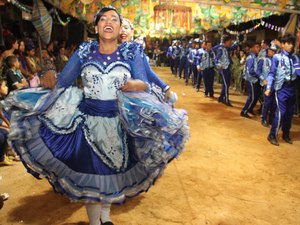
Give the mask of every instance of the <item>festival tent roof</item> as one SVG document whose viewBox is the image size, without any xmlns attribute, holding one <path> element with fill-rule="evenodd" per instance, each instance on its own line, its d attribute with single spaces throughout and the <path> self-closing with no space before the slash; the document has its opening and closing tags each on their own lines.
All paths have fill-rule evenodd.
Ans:
<svg viewBox="0 0 300 225">
<path fill-rule="evenodd" d="M 158 35 L 169 35 L 193 33 L 200 33 L 205 31 L 223 29 L 233 24 L 237 24 L 284 13 L 289 13 L 300 14 L 300 1 L 296 0 L 213 0 L 209 1 L 199 0 L 178 0 L 174 1 L 166 0 L 78 0 L 66 0 L 62 1 L 56 0 L 43 0 L 61 10 L 64 13 L 85 21 L 92 24 L 94 14 L 100 8 L 107 5 L 112 5 L 118 9 L 123 16 L 134 22 L 135 26 L 135 32 L 138 34 L 148 34 L 153 36 Z M 262 22 L 258 25 L 268 28 L 280 31 L 281 27 L 274 26 Z M 28 1 L 19 1 L 26 5 Z M 18 0 L 11 0 L 11 2 L 18 2 Z M 257 27 L 253 27 L 255 30 Z"/>
</svg>

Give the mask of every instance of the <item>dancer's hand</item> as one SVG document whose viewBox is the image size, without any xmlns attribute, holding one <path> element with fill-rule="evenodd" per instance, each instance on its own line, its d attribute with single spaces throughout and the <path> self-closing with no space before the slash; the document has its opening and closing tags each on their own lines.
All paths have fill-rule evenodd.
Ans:
<svg viewBox="0 0 300 225">
<path fill-rule="evenodd" d="M 267 96 L 270 96 L 270 90 L 268 88 L 265 92 L 266 97 Z"/>
<path fill-rule="evenodd" d="M 121 88 L 121 90 L 125 92 L 136 91 L 146 91 L 148 87 L 147 87 L 146 83 L 140 80 L 136 80 L 138 79 L 134 80 L 128 80 Z"/>
<path fill-rule="evenodd" d="M 168 102 L 170 99 L 171 93 L 170 89 L 172 88 L 169 88 L 165 93 L 165 97 Z"/>
</svg>

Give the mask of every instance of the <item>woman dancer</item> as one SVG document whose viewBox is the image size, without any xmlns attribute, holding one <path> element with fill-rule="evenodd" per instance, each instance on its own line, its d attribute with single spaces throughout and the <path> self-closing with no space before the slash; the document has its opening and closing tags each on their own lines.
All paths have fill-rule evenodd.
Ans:
<svg viewBox="0 0 300 225">
<path fill-rule="evenodd" d="M 88 217 L 91 225 L 111 225 L 110 210 L 110 204 L 123 202 L 126 197 L 133 197 L 150 188 L 169 162 L 181 152 L 188 137 L 188 130 L 185 112 L 173 109 L 170 105 L 149 94 L 149 84 L 142 60 L 143 54 L 136 44 L 130 43 L 118 45 L 118 40 L 121 26 L 122 18 L 114 8 L 109 6 L 99 10 L 95 17 L 95 30 L 99 37 L 99 41 L 83 43 L 73 55 L 59 76 L 54 90 L 44 95 L 45 90 L 40 90 L 40 98 L 36 91 L 27 91 L 15 92 L 8 96 L 4 104 L 7 110 L 10 106 L 19 107 L 19 111 L 12 111 L 12 131 L 9 136 L 13 146 L 16 150 L 30 173 L 37 177 L 41 175 L 45 176 L 56 191 L 68 196 L 74 201 L 81 201 L 85 203 Z M 80 89 L 71 85 L 80 74 L 85 88 Z M 41 81 L 44 86 L 51 87 L 55 84 L 54 79 L 45 79 Z M 31 99 L 31 102 L 23 101 L 24 98 Z M 34 98 L 29 98 L 31 94 Z M 48 77 L 52 76 L 49 72 Z"/>
</svg>

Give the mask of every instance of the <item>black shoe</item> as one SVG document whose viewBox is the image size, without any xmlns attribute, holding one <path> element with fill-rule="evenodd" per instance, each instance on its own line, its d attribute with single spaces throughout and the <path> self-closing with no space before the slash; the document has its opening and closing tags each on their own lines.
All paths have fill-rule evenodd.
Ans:
<svg viewBox="0 0 300 225">
<path fill-rule="evenodd" d="M 262 120 L 261 123 L 264 127 L 269 127 L 269 125 L 267 121 L 266 120 Z"/>
<path fill-rule="evenodd" d="M 274 136 L 269 135 L 267 139 L 272 145 L 279 146 L 279 144 L 277 140 Z"/>
<path fill-rule="evenodd" d="M 247 118 L 252 118 L 246 113 L 248 112 L 243 112 L 243 110 L 240 114 L 241 116 Z"/>
<path fill-rule="evenodd" d="M 199 92 L 200 90 L 201 89 L 197 88 L 196 92 Z"/>
<path fill-rule="evenodd" d="M 289 136 L 288 135 L 284 135 L 286 136 L 283 136 L 283 140 L 288 143 L 291 144 L 293 144 L 293 142 Z"/>
<path fill-rule="evenodd" d="M 233 107 L 233 106 L 230 101 L 225 102 L 223 103 L 228 106 Z"/>
<path fill-rule="evenodd" d="M 254 116 L 256 116 L 256 115 L 253 110 L 249 110 L 251 111 L 247 111 L 248 113 Z"/>
<path fill-rule="evenodd" d="M 101 225 L 115 225 L 110 221 L 108 221 L 104 223 L 101 222 Z"/>
</svg>

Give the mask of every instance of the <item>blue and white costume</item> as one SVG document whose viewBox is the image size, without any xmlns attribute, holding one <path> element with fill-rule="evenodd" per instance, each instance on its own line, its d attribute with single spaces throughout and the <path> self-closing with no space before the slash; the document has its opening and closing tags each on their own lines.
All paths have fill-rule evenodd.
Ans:
<svg viewBox="0 0 300 225">
<path fill-rule="evenodd" d="M 136 43 L 124 43 L 114 53 L 107 55 L 99 53 L 98 41 L 82 43 L 58 77 L 57 88 L 51 91 L 40 89 L 28 89 L 11 93 L 3 104 L 6 109 L 15 108 L 19 110 L 12 110 L 12 130 L 9 137 L 13 147 L 20 156 L 28 171 L 37 177 L 42 176 L 46 177 L 56 191 L 66 195 L 74 201 L 111 203 L 124 201 L 125 197 L 131 197 L 149 189 L 160 175 L 167 164 L 182 151 L 189 134 L 185 110 L 176 110 L 156 96 L 145 92 L 121 92 L 119 88 L 130 79 L 140 79 L 151 84 L 153 79 L 146 72 L 147 68 L 144 64 L 143 54 Z M 71 85 L 80 74 L 84 86 L 83 90 Z"/>
<path fill-rule="evenodd" d="M 203 71 L 200 70 L 200 66 L 202 59 L 202 57 L 204 53 L 204 48 L 202 47 L 198 49 L 195 57 L 196 59 L 197 76 L 196 81 L 196 87 L 197 91 L 199 91 L 201 84 L 203 75 Z"/>
<path fill-rule="evenodd" d="M 194 49 L 190 49 L 188 57 L 188 60 L 190 64 L 190 69 L 189 74 L 186 80 L 186 82 L 187 84 L 190 77 L 191 72 L 192 74 L 192 83 L 194 87 L 196 84 L 198 70 L 197 69 L 197 55 L 196 57 L 198 49 L 196 48 L 192 48 Z"/>
<path fill-rule="evenodd" d="M 248 93 L 248 97 L 246 101 L 245 105 L 242 110 L 242 114 L 243 113 L 253 112 L 254 107 L 255 107 L 260 96 L 260 86 L 259 77 L 257 73 L 257 61 L 256 54 L 252 52 L 247 56 L 246 63 L 244 74 L 244 79 L 245 79 L 247 83 Z"/>
<path fill-rule="evenodd" d="M 210 98 L 214 96 L 213 84 L 214 82 L 214 61 L 215 55 L 213 51 L 212 50 L 208 51 L 207 49 L 203 49 L 203 51 L 200 64 L 199 63 L 199 67 L 202 72 L 203 79 L 204 83 L 205 90 L 204 92 L 207 97 L 209 93 Z"/>
<path fill-rule="evenodd" d="M 264 98 L 261 115 L 262 121 L 271 122 L 273 119 L 275 113 L 276 107 L 274 94 L 274 90 L 273 89 L 268 97 L 264 94 L 266 90 L 266 85 L 264 85 L 264 81 L 267 80 L 267 77 L 271 67 L 272 57 L 265 56 L 267 57 L 263 57 L 258 60 L 257 71 L 256 70 L 257 74 L 258 75 L 260 80 L 260 84 L 263 88 L 263 98 Z"/>
<path fill-rule="evenodd" d="M 267 87 L 268 90 L 275 90 L 275 99 L 277 107 L 274 120 L 273 120 L 269 135 L 276 138 L 280 127 L 282 127 L 283 135 L 285 137 L 289 136 L 290 132 L 296 99 L 296 92 L 295 90 L 297 74 L 296 76 L 292 55 L 283 49 L 280 53 L 274 55 L 272 59 L 272 63 L 267 79 L 268 82 Z"/>
<path fill-rule="evenodd" d="M 188 75 L 188 57 L 190 49 L 187 45 L 185 47 L 183 46 L 180 47 L 179 64 L 179 68 L 178 66 L 179 71 L 179 75 L 178 73 L 180 79 L 182 78 L 186 78 Z M 184 75 L 182 77 L 182 73 L 183 71 Z"/>
<path fill-rule="evenodd" d="M 230 66 L 231 64 L 230 51 L 233 51 L 236 47 L 237 49 L 238 44 L 236 41 L 231 47 L 227 48 L 225 47 L 223 43 L 214 47 L 213 50 L 217 52 L 216 54 L 215 61 L 215 65 L 219 72 L 222 78 L 222 87 L 220 95 L 218 99 L 219 102 L 222 102 L 226 104 L 230 104 L 229 95 L 229 88 L 231 81 L 231 77 Z"/>
</svg>

